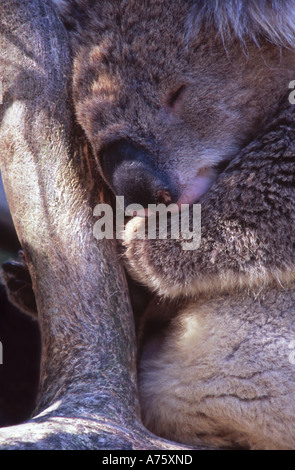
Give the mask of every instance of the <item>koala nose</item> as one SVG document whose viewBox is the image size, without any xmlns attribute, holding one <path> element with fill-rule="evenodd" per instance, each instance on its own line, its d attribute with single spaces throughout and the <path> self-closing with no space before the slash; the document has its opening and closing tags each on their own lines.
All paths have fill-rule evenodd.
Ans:
<svg viewBox="0 0 295 470">
<path fill-rule="evenodd" d="M 101 163 L 102 170 L 105 178 L 117 196 L 124 196 L 124 201 L 125 207 L 133 203 L 141 204 L 145 209 L 148 204 L 156 204 L 161 202 L 167 204 L 173 201 L 173 190 L 167 175 L 158 169 L 152 159 L 151 154 L 141 147 L 128 140 L 120 140 L 107 145 L 102 152 Z"/>
</svg>

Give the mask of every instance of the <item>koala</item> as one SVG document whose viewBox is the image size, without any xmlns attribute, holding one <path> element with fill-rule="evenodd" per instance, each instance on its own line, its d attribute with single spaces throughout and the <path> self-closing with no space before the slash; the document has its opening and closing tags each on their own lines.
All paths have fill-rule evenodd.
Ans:
<svg viewBox="0 0 295 470">
<path fill-rule="evenodd" d="M 218 2 L 182 1 L 100 1 L 92 2 L 86 1 L 56 1 L 69 31 L 73 54 L 73 98 L 77 118 L 92 145 L 102 175 L 115 194 L 124 196 L 125 204 L 137 203 L 144 206 L 162 201 L 165 194 L 168 201 L 191 204 L 199 200 L 209 189 L 222 169 L 257 133 L 269 117 L 273 115 L 288 89 L 288 85 L 293 76 L 294 52 L 288 47 L 277 47 L 282 41 L 289 47 L 291 40 L 292 2 L 285 2 L 281 30 L 276 17 L 277 12 L 265 6 L 265 2 L 250 2 L 246 1 L 228 2 L 226 7 L 218 6 Z M 230 48 L 224 44 L 226 34 L 236 28 L 236 37 L 231 38 Z M 213 22 L 214 31 L 209 30 L 209 25 Z M 245 23 L 236 25 L 238 20 Z"/>
<path fill-rule="evenodd" d="M 121 248 L 126 268 L 133 282 L 143 286 L 149 294 L 138 322 L 138 377 L 143 423 L 156 434 L 189 445 L 208 444 L 220 448 L 295 448 L 294 366 L 290 357 L 294 336 L 294 193 L 295 183 L 294 112 L 288 100 L 289 84 L 295 77 L 295 4 L 293 0 L 271 2 L 246 0 L 219 2 L 215 0 L 118 0 L 53 0 L 69 34 L 73 61 L 72 94 L 76 117 L 92 146 L 94 156 L 103 178 L 114 195 L 124 196 L 125 205 L 136 203 L 146 208 L 151 204 L 202 205 L 202 243 L 196 251 L 183 251 L 183 239 L 139 239 L 134 235 L 148 218 L 132 217 L 126 225 L 124 242 Z"/>
<path fill-rule="evenodd" d="M 133 229 L 145 224 L 145 219 L 134 217 L 126 226 L 126 265 L 133 278 L 147 286 L 156 294 L 143 314 L 139 328 L 139 358 L 138 376 L 143 420 L 146 426 L 155 433 L 170 439 L 194 445 L 205 443 L 216 448 L 293 449 L 295 444 L 294 409 L 294 387 L 295 375 L 293 354 L 295 325 L 294 256 L 294 203 L 295 173 L 294 112 L 288 104 L 268 125 L 264 135 L 260 135 L 231 162 L 202 200 L 202 242 L 199 249 L 190 252 L 182 249 L 183 240 L 139 239 Z"/>
</svg>

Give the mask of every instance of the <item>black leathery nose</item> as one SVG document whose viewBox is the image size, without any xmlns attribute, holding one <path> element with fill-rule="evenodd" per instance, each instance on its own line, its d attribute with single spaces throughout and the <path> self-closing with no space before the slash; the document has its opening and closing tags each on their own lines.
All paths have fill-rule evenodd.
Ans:
<svg viewBox="0 0 295 470">
<path fill-rule="evenodd" d="M 121 139 L 107 145 L 101 153 L 101 166 L 104 177 L 117 196 L 124 196 L 124 203 L 125 207 L 130 204 L 139 204 L 146 208 L 150 204 L 156 204 L 160 203 L 169 204 L 173 198 L 173 188 L 166 174 L 158 169 L 153 161 L 153 157 L 148 151 L 129 140 L 125 139 Z"/>
</svg>

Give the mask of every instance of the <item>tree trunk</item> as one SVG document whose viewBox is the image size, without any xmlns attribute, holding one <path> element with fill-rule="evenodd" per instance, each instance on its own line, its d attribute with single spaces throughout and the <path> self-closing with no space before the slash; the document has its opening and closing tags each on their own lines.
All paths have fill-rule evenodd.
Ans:
<svg viewBox="0 0 295 470">
<path fill-rule="evenodd" d="M 93 208 L 101 199 L 102 187 L 97 171 L 92 162 L 91 152 L 80 129 L 76 128 L 70 104 L 69 81 L 71 71 L 67 35 L 49 0 L 2 0 L 0 7 L 0 76 L 3 92 L 3 102 L 0 106 L 0 161 L 3 180 L 13 220 L 29 266 L 38 307 L 42 341 L 42 355 L 40 388 L 35 417 L 23 424 L 0 429 L 0 449 L 178 449 L 186 447 L 157 438 L 144 429 L 140 422 L 136 383 L 135 344 L 132 314 L 124 274 L 118 259 L 115 240 L 96 241 L 93 235 Z"/>
</svg>

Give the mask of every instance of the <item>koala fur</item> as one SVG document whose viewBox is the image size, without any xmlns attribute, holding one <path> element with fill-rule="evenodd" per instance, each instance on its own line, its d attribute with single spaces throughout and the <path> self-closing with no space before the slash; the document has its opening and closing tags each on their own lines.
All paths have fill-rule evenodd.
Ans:
<svg viewBox="0 0 295 470">
<path fill-rule="evenodd" d="M 151 0 L 147 2 L 126 1 L 63 1 L 73 52 L 73 95 L 77 118 L 89 138 L 102 171 L 115 193 L 125 197 L 126 202 L 157 202 L 155 193 L 160 189 L 170 191 L 172 202 L 193 203 L 207 191 L 223 165 L 234 157 L 253 137 L 277 108 L 280 101 L 286 94 L 289 81 L 293 78 L 294 52 L 286 48 L 280 48 L 270 42 L 271 38 L 261 39 L 260 48 L 251 40 L 236 38 L 225 50 L 223 38 L 216 38 L 217 31 L 210 34 L 201 26 L 195 30 L 201 20 L 197 14 L 199 1 L 161 1 Z M 111 177 L 107 175 L 106 167 L 118 149 L 111 146 L 127 142 L 141 149 L 146 162 L 136 161 L 138 172 L 126 162 L 117 165 Z M 151 180 L 161 180 L 153 187 Z M 268 35 L 261 25 L 261 34 Z M 253 29 L 258 35 L 259 24 Z M 276 44 L 278 39 L 274 33 Z"/>
<path fill-rule="evenodd" d="M 295 177 L 294 111 L 288 104 L 271 123 L 263 135 L 257 138 L 234 159 L 203 199 L 202 208 L 202 242 L 199 250 L 187 251 L 181 250 L 182 240 L 142 240 L 135 237 L 132 228 L 146 222 L 137 216 L 127 224 L 128 233 L 134 235 L 125 241 L 127 264 L 134 278 L 145 284 L 163 298 L 155 298 L 144 314 L 140 328 L 140 342 L 139 385 L 144 422 L 149 429 L 168 438 L 192 444 L 203 442 L 214 446 L 274 449 L 295 447 L 294 362 L 291 358 L 295 332 L 294 249 L 294 199 Z"/>
<path fill-rule="evenodd" d="M 208 443 L 217 447 L 273 448 L 295 448 L 294 366 L 288 359 L 289 347 L 294 337 L 294 190 L 295 186 L 294 137 L 294 114 L 287 100 L 289 82 L 295 78 L 295 2 L 238 0 L 225 2 L 197 0 L 96 0 L 54 0 L 69 32 L 73 58 L 73 97 L 77 118 L 92 145 L 97 162 L 106 181 L 116 194 L 125 196 L 127 202 L 151 203 L 160 201 L 165 192 L 168 202 L 185 203 L 202 202 L 202 245 L 195 251 L 182 251 L 182 240 L 139 240 L 133 237 L 125 238 L 126 265 L 132 277 L 146 286 L 156 295 L 144 314 L 140 329 L 139 386 L 144 424 L 157 434 L 189 444 Z M 127 232 L 146 221 L 135 217 L 127 225 Z"/>
</svg>

